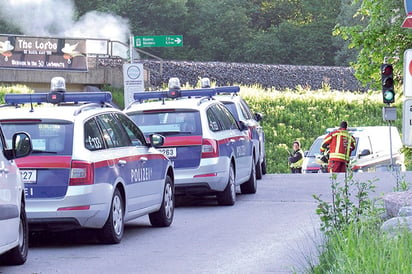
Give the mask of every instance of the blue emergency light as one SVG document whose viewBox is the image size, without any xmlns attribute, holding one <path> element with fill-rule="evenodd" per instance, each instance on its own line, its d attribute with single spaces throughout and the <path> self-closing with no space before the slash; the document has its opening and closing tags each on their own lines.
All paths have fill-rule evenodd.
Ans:
<svg viewBox="0 0 412 274">
<path fill-rule="evenodd" d="M 236 93 L 240 92 L 240 87 L 238 86 L 226 86 L 222 87 L 216 87 L 215 89 L 217 93 L 217 94 L 228 93 Z"/>
<path fill-rule="evenodd" d="M 6 104 L 15 105 L 23 104 L 28 103 L 53 103 L 51 104 L 66 103 L 110 103 L 112 100 L 112 96 L 110 92 L 68 92 L 50 91 L 52 92 L 44 93 L 22 94 L 6 94 L 4 99 Z"/>
<path fill-rule="evenodd" d="M 238 93 L 241 89 L 237 86 L 224 86 L 226 87 L 206 88 L 186 90 L 179 90 L 178 96 L 170 91 L 142 92 L 134 93 L 133 98 L 137 101 L 141 102 L 145 100 L 152 99 L 163 99 L 167 98 L 188 97 L 212 97 L 218 94 L 227 93 Z"/>
</svg>

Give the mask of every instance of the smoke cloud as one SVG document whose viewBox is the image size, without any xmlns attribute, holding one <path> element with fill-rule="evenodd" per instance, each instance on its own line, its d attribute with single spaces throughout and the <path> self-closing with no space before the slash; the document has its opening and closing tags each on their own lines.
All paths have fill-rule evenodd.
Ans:
<svg viewBox="0 0 412 274">
<path fill-rule="evenodd" d="M 80 38 L 93 38 L 108 39 L 127 43 L 130 33 L 128 20 L 116 15 L 94 11 L 89 12 L 75 21 L 75 6 L 72 0 L 0 0 L 0 15 L 3 20 L 18 27 L 25 35 L 38 36 L 50 36 Z"/>
</svg>

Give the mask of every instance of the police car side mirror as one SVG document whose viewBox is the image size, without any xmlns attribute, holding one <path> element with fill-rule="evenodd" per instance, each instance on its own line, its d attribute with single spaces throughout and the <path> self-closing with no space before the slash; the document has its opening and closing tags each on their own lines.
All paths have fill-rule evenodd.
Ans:
<svg viewBox="0 0 412 274">
<path fill-rule="evenodd" d="M 149 137 L 150 142 L 151 146 L 155 147 L 159 147 L 163 145 L 164 143 L 164 138 L 165 140 L 164 136 L 163 136 L 159 134 L 151 134 Z"/>
<path fill-rule="evenodd" d="M 369 149 L 364 149 L 364 151 L 363 149 L 359 155 L 359 157 L 370 155 L 371 153 Z"/>
<path fill-rule="evenodd" d="M 262 120 L 263 119 L 263 115 L 260 113 L 256 112 L 254 115 L 256 121 L 258 121 L 258 122 Z"/>
<path fill-rule="evenodd" d="M 247 124 L 243 121 L 238 121 L 239 129 L 242 131 L 248 130 L 248 128 Z"/>
<path fill-rule="evenodd" d="M 30 137 L 27 133 L 23 132 L 17 132 L 19 133 L 15 133 L 12 137 L 12 147 L 11 149 L 5 150 L 5 157 L 9 160 L 10 160 L 27 156 L 31 154 L 32 150 L 32 143 Z"/>
</svg>

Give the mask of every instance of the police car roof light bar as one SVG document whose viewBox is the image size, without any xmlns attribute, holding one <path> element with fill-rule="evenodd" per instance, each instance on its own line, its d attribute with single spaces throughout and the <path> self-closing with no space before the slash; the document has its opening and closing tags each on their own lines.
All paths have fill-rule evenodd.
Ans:
<svg viewBox="0 0 412 274">
<path fill-rule="evenodd" d="M 225 86 L 223 87 L 216 87 L 215 89 L 218 94 L 223 93 L 236 93 L 240 92 L 240 87 L 238 86 Z"/>
<path fill-rule="evenodd" d="M 184 96 L 191 97 L 211 97 L 215 95 L 216 95 L 216 93 L 215 89 L 211 88 L 200 88 L 202 89 L 185 90 L 181 90 L 181 96 L 184 97 Z"/>
<path fill-rule="evenodd" d="M 211 97 L 217 94 L 222 93 L 237 93 L 241 90 L 239 86 L 226 86 L 224 87 L 206 88 L 187 90 L 180 90 L 180 97 Z M 141 102 L 145 100 L 152 99 L 158 99 L 171 98 L 167 95 L 167 91 L 158 91 L 156 92 L 137 92 L 133 94 L 134 100 Z"/>
<path fill-rule="evenodd" d="M 96 103 L 110 103 L 112 100 L 112 96 L 110 92 L 64 92 L 64 99 L 59 103 L 77 103 L 81 102 Z M 35 93 L 31 94 L 5 94 L 5 104 L 15 105 L 29 103 L 50 103 L 49 95 L 53 93 Z"/>
<path fill-rule="evenodd" d="M 134 101 L 135 100 L 141 102 L 144 100 L 151 99 L 158 99 L 167 98 L 167 96 L 166 92 L 162 92 L 164 91 L 160 92 L 138 92 L 133 94 Z"/>
</svg>

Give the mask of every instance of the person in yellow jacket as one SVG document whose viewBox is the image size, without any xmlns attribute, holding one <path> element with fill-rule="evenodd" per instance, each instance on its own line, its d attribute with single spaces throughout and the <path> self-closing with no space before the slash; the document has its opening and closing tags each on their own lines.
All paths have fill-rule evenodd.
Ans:
<svg viewBox="0 0 412 274">
<path fill-rule="evenodd" d="M 302 165 L 304 157 L 304 154 L 302 150 L 301 151 L 301 146 L 299 141 L 294 141 L 293 144 L 293 153 L 289 156 L 288 160 L 290 164 L 291 173 L 302 173 Z"/>
</svg>

